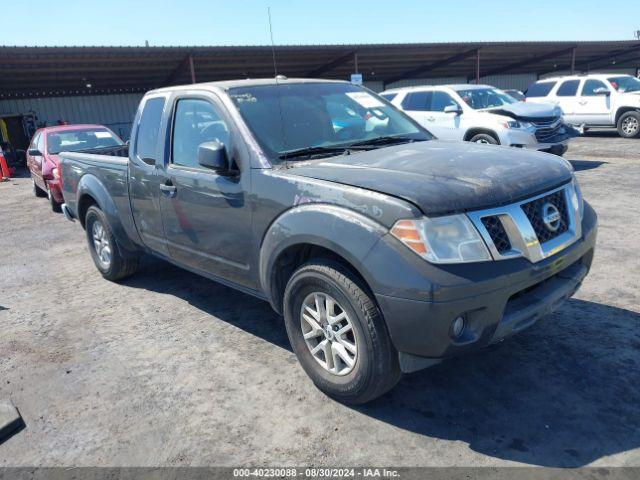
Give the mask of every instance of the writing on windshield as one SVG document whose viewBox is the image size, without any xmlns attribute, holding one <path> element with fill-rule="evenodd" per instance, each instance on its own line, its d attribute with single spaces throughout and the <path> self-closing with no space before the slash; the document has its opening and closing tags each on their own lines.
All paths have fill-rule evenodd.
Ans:
<svg viewBox="0 0 640 480">
<path fill-rule="evenodd" d="M 310 154 L 319 152 L 339 154 L 340 148 L 360 142 L 371 143 L 380 138 L 405 137 L 414 140 L 427 140 L 432 138 L 426 131 L 411 119 L 391 106 L 383 99 L 360 87 L 348 83 L 312 82 L 303 82 L 239 87 L 230 89 L 229 94 L 241 115 L 260 145 L 273 160 L 288 158 L 287 153 L 302 151 Z"/>
</svg>

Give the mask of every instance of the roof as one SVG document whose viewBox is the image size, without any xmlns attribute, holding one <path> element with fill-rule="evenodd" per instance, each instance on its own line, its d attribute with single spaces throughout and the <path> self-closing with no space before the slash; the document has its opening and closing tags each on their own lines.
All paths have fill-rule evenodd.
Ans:
<svg viewBox="0 0 640 480">
<path fill-rule="evenodd" d="M 59 125 L 47 127 L 40 129 L 41 132 L 48 133 L 57 133 L 92 128 L 100 128 L 104 129 L 108 128 L 102 125 L 94 124 L 74 124 L 72 125 Z"/>
<path fill-rule="evenodd" d="M 215 88 L 224 90 L 242 87 L 269 86 L 306 83 L 349 83 L 343 80 L 312 79 L 300 78 L 289 78 L 279 75 L 277 80 L 273 78 L 247 79 L 206 82 L 167 87 L 152 90 L 153 93 L 168 91 L 202 89 L 202 88 L 209 89 Z"/>
<path fill-rule="evenodd" d="M 365 81 L 379 80 L 385 85 L 407 78 L 433 78 L 447 76 L 460 76 L 475 79 L 478 59 L 481 76 L 509 73 L 549 73 L 569 70 L 573 64 L 577 72 L 610 66 L 615 61 L 616 66 L 636 66 L 640 64 L 640 40 L 623 41 L 557 42 L 494 42 L 315 45 L 249 46 L 111 47 L 34 47 L 0 46 L 0 98 L 140 92 L 165 86 L 243 78 L 274 78 L 274 55 L 277 72 L 288 77 L 346 79 L 356 71 L 362 73 Z"/>
<path fill-rule="evenodd" d="M 613 77 L 631 76 L 623 73 L 594 73 L 592 74 L 572 75 L 558 76 L 545 78 L 544 80 L 549 82 L 554 81 L 558 81 L 568 79 L 581 79 L 586 78 L 607 79 Z"/>
</svg>

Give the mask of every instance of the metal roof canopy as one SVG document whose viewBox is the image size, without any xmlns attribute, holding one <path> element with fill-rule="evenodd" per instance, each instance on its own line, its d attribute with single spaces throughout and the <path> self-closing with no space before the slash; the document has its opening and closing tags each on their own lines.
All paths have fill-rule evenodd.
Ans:
<svg viewBox="0 0 640 480">
<path fill-rule="evenodd" d="M 274 46 L 278 73 L 291 77 L 314 77 L 334 79 L 348 79 L 351 73 L 362 73 L 366 81 L 382 81 L 384 85 L 409 78 L 465 77 L 470 81 L 478 77 L 507 73 L 551 73 L 555 71 L 585 71 L 622 66 L 632 67 L 640 65 L 640 40 L 626 41 L 554 42 L 497 42 L 398 44 L 326 45 Z M 22 47 L 0 46 L 0 98 L 64 96 L 136 92 L 171 85 L 229 79 L 274 77 L 272 46 L 166 47 Z"/>
</svg>

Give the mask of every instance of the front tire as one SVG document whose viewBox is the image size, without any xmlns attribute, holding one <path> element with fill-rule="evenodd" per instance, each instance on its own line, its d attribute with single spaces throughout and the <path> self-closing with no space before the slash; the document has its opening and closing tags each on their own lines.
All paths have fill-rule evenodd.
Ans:
<svg viewBox="0 0 640 480">
<path fill-rule="evenodd" d="M 497 145 L 498 141 L 492 135 L 485 133 L 481 133 L 475 135 L 469 139 L 469 142 L 473 143 L 484 144 L 488 144 Z"/>
<path fill-rule="evenodd" d="M 124 256 L 120 253 L 120 249 L 110 227 L 106 216 L 101 209 L 94 205 L 88 208 L 85 218 L 85 226 L 88 244 L 94 263 L 104 278 L 108 280 L 115 281 L 128 277 L 137 271 L 139 263 L 137 257 L 132 257 Z"/>
<path fill-rule="evenodd" d="M 640 112 L 634 111 L 630 111 L 622 114 L 619 118 L 617 124 L 617 130 L 620 136 L 624 138 L 635 138 L 640 137 Z"/>
<path fill-rule="evenodd" d="M 363 404 L 387 392 L 398 382 L 401 376 L 397 353 L 391 342 L 381 313 L 372 297 L 358 279 L 339 263 L 331 260 L 316 260 L 302 266 L 294 272 L 287 284 L 284 295 L 284 317 L 289 340 L 304 370 L 320 390 L 339 401 L 350 404 Z"/>
</svg>

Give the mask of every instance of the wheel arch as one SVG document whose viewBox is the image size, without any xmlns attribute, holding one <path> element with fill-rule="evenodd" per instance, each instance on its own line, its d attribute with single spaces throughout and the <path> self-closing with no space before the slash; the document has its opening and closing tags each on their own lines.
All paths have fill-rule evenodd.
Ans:
<svg viewBox="0 0 640 480">
<path fill-rule="evenodd" d="M 486 134 L 492 136 L 496 140 L 498 144 L 501 144 L 499 136 L 496 132 L 492 130 L 487 128 L 477 127 L 472 128 L 468 129 L 464 136 L 463 141 L 469 141 L 474 136 L 478 134 Z"/>
<path fill-rule="evenodd" d="M 276 311 L 282 314 L 282 299 L 286 284 L 292 273 L 301 265 L 313 258 L 328 258 L 338 262 L 353 274 L 370 291 L 370 275 L 362 261 L 371 249 L 386 232 L 385 227 L 363 215 L 345 208 L 327 205 L 313 204 L 315 205 L 296 207 L 286 212 L 273 222 L 264 236 L 260 251 L 260 282 L 263 291 Z"/>
<path fill-rule="evenodd" d="M 616 112 L 614 125 L 617 127 L 618 122 L 621 116 L 626 113 L 629 112 L 635 112 L 640 114 L 640 107 L 624 106 L 619 108 Z"/>
<path fill-rule="evenodd" d="M 100 182 L 98 178 L 92 175 L 84 175 L 79 182 L 77 189 L 77 210 L 78 218 L 83 228 L 86 228 L 85 222 L 86 212 L 93 204 L 105 213 L 112 231 L 117 241 L 118 247 L 123 255 L 130 253 L 138 253 L 139 249 L 132 241 L 127 234 L 119 217 L 119 213 L 114 201 L 104 185 Z"/>
</svg>

